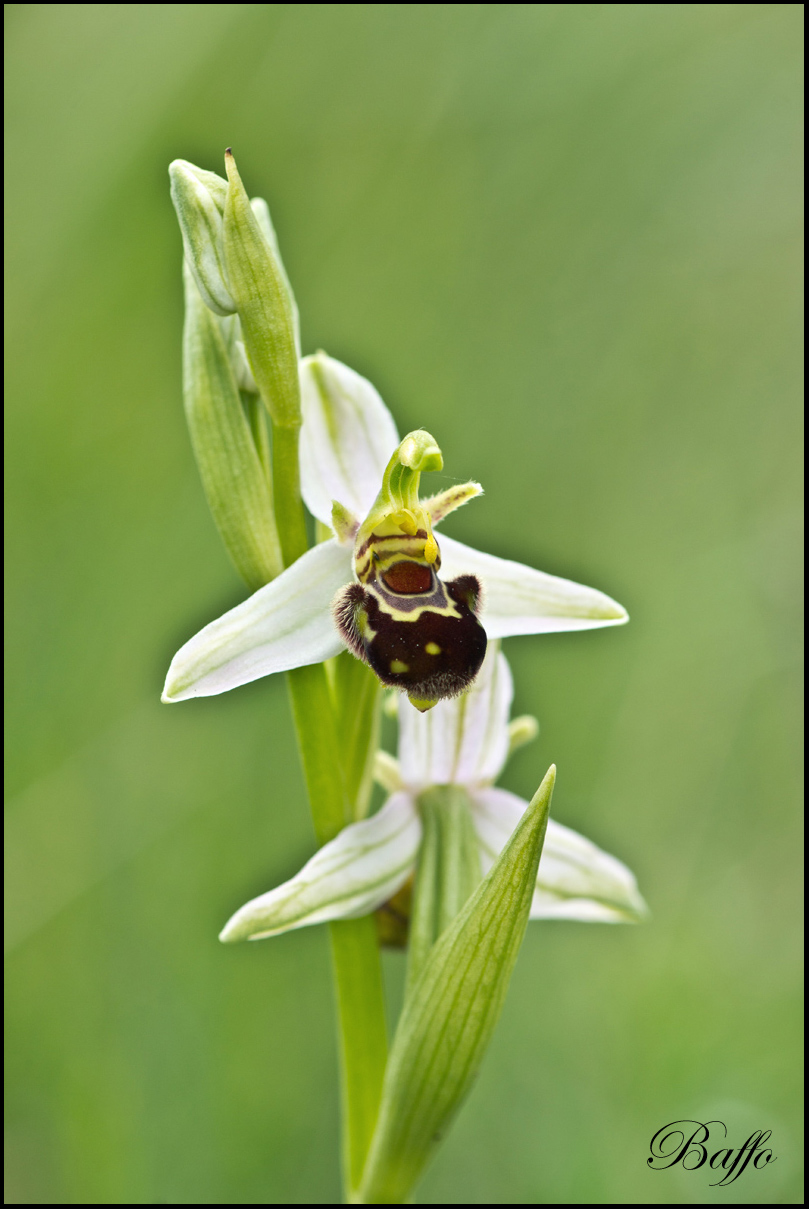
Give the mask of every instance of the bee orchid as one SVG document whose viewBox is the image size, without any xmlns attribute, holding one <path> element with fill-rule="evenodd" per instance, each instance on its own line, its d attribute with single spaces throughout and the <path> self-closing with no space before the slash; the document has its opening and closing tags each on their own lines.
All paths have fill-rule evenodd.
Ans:
<svg viewBox="0 0 809 1209">
<path fill-rule="evenodd" d="M 321 352 L 300 362 L 303 425 L 300 442 L 301 492 L 324 538 L 269 583 L 202 630 L 181 648 L 170 665 L 163 694 L 165 703 L 221 693 L 264 676 L 329 659 L 347 647 L 371 667 L 383 683 L 403 690 L 420 711 L 463 691 L 474 681 L 489 639 L 619 625 L 629 619 L 623 607 L 599 591 L 478 550 L 434 531 L 449 513 L 481 493 L 479 483 L 460 484 L 422 501 L 419 496 L 420 475 L 443 466 L 441 453 L 430 434 L 420 430 L 400 441 L 393 418 L 374 387 L 357 373 Z"/>
</svg>

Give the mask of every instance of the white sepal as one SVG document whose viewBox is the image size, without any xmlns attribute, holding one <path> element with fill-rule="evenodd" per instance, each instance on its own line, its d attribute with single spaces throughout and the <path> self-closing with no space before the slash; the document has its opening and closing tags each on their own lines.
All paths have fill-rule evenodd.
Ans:
<svg viewBox="0 0 809 1209">
<path fill-rule="evenodd" d="M 571 829 L 550 820 L 541 857 L 531 915 L 531 919 L 552 918 L 598 922 L 636 922 L 647 914 L 647 907 L 638 890 L 634 875 L 623 863 Z M 481 844 L 481 858 L 484 872 L 491 867 L 527 807 L 526 802 L 505 790 L 485 787 L 473 793 L 473 818 Z"/>
<path fill-rule="evenodd" d="M 379 492 L 386 466 L 400 440 L 393 418 L 373 385 L 350 368 L 321 352 L 302 360 L 300 367 L 303 424 L 300 441 L 301 490 L 304 500 L 310 512 L 325 524 L 331 525 L 333 500 L 338 502 L 358 517 L 365 517 Z"/>
<path fill-rule="evenodd" d="M 216 695 L 276 672 L 323 661 L 345 649 L 333 623 L 330 605 L 338 589 L 351 580 L 351 551 L 330 540 L 312 548 L 274 580 L 203 629 L 177 652 L 169 669 L 162 698 L 163 702 L 174 702 L 197 696 Z"/>
<path fill-rule="evenodd" d="M 421 838 L 421 823 L 411 795 L 401 792 L 391 796 L 379 813 L 372 817 L 344 828 L 337 837 L 318 851 L 296 876 L 275 889 L 248 902 L 227 923 L 219 938 L 224 942 L 267 937 L 289 930 L 331 920 L 353 918 L 370 913 L 393 895 L 402 885 L 412 871 Z"/>
<path fill-rule="evenodd" d="M 440 541 L 442 561 L 441 576 L 445 581 L 464 574 L 475 574 L 481 582 L 483 590 L 483 606 L 480 619 L 490 639 L 526 634 L 588 629 L 623 624 L 628 620 L 628 614 L 622 606 L 601 592 L 569 580 L 544 573 L 522 564 L 490 555 L 442 535 Z"/>
<path fill-rule="evenodd" d="M 459 697 L 441 701 L 427 713 L 416 712 L 403 697 L 399 706 L 399 758 L 405 783 L 417 788 L 431 785 L 460 784 L 471 789 L 476 785 L 494 781 L 506 762 L 509 747 L 508 718 L 514 689 L 510 669 L 497 643 L 490 643 L 481 669 L 470 689 Z"/>
</svg>

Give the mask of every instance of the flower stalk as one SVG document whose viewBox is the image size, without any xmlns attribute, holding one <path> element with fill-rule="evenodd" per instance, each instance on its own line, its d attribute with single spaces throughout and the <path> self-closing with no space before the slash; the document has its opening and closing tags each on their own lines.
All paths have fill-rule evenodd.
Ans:
<svg viewBox="0 0 809 1209">
<path fill-rule="evenodd" d="M 387 1056 L 387 1036 L 379 948 L 372 916 L 331 923 L 330 936 L 336 995 L 341 1080 L 343 1177 L 346 1202 L 355 1200 L 378 1113 Z M 344 761 L 334 706 L 323 664 L 298 668 L 287 673 L 292 710 L 314 826 L 319 845 L 324 845 L 359 814 L 370 788 L 361 749 L 371 750 L 377 713 L 367 705 L 368 690 L 340 683 L 335 691 L 344 710 L 354 702 L 359 706 L 349 761 Z"/>
<path fill-rule="evenodd" d="M 254 940 L 317 923 L 329 923 L 335 985 L 341 1078 L 345 1199 L 353 1203 L 404 1203 L 471 1084 L 499 1015 L 529 917 L 632 923 L 646 911 L 630 870 L 574 832 L 548 819 L 555 772 L 552 766 L 530 804 L 493 785 L 511 751 L 537 736 L 537 721 L 527 716 L 508 722 L 513 687 L 499 637 L 624 624 L 627 612 L 603 593 L 476 550 L 433 531 L 450 513 L 483 492 L 477 482 L 457 483 L 425 499 L 419 496 L 421 474 L 443 469 L 443 453 L 423 428 L 400 440 L 393 419 L 372 384 L 322 352 L 301 360 L 298 313 L 265 201 L 248 198 L 229 149 L 226 180 L 180 160 L 171 165 L 172 196 L 182 230 L 185 258 L 184 392 L 189 427 L 208 502 L 226 548 L 253 595 L 185 643 L 172 662 L 162 698 L 168 702 L 223 692 L 273 672 L 285 672 L 318 850 L 294 878 L 242 906 L 223 928 L 222 941 Z M 410 943 L 404 1006 L 389 1056 L 375 912 L 397 904 L 397 943 Z M 398 759 L 378 751 L 382 685 L 400 691 Z M 384 807 L 369 817 L 373 776 L 390 792 Z M 315 520 L 316 544 L 309 549 L 304 503 Z"/>
<path fill-rule="evenodd" d="M 345 824 L 363 816 L 370 798 L 373 752 L 378 731 L 378 685 L 360 664 L 361 677 L 345 662 L 351 658 L 346 653 L 334 659 L 330 686 L 324 663 L 289 670 L 287 678 L 297 738 L 316 835 L 321 846 L 334 838 Z M 378 1114 L 387 1057 L 387 1034 L 379 948 L 372 916 L 331 923 L 329 930 L 336 998 L 341 1085 L 342 1159 L 345 1201 L 350 1204 L 356 1197 Z M 290 546 L 296 537 L 293 529 Z"/>
</svg>

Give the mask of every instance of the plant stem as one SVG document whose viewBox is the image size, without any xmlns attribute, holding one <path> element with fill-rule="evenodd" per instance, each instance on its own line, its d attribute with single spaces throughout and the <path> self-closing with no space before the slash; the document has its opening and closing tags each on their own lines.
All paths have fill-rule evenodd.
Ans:
<svg viewBox="0 0 809 1209">
<path fill-rule="evenodd" d="M 351 820 L 351 810 L 345 788 L 345 781 L 328 683 L 323 663 L 296 668 L 286 674 L 298 743 L 317 841 L 321 846 L 333 838 Z"/>
<path fill-rule="evenodd" d="M 307 550 L 308 544 L 305 519 L 301 502 L 298 446 L 299 426 L 282 426 L 274 424 L 272 446 L 273 482 L 273 494 L 276 523 L 285 566 L 289 566 Z"/>
<path fill-rule="evenodd" d="M 380 959 L 374 919 L 370 916 L 329 925 L 336 990 L 342 1093 L 342 1146 L 345 1201 L 354 1202 L 377 1117 L 387 1057 L 387 1041 Z M 293 715 L 317 842 L 322 846 L 357 816 L 359 784 L 351 769 L 346 769 L 340 737 L 345 728 L 339 727 L 324 664 L 315 664 L 292 670 L 287 676 Z M 308 548 L 306 528 L 300 494 L 298 459 L 298 429 L 273 426 L 273 490 L 277 525 L 284 562 L 287 567 Z M 377 714 L 374 707 L 360 710 L 369 743 Z M 340 693 L 336 703 L 346 708 L 352 703 Z"/>
<path fill-rule="evenodd" d="M 329 925 L 337 998 L 342 1085 L 343 1135 L 343 1164 L 346 1202 L 355 1203 L 378 1115 L 387 1057 L 387 1039 L 385 1023 L 383 990 L 375 921 L 373 915 L 335 922 Z"/>
</svg>

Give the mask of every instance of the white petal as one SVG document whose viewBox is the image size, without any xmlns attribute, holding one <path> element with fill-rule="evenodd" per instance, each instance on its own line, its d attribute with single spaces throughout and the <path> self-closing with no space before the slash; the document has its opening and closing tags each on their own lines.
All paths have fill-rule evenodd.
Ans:
<svg viewBox="0 0 809 1209">
<path fill-rule="evenodd" d="M 403 885 L 413 868 L 421 837 L 421 824 L 411 796 L 403 792 L 392 795 L 379 813 L 371 818 L 348 826 L 333 840 L 320 849 L 295 877 L 273 890 L 245 904 L 228 922 L 219 938 L 224 941 L 262 938 L 292 929 L 337 919 L 353 918 L 369 913 L 386 901 Z"/>
<path fill-rule="evenodd" d="M 529 919 L 562 919 L 570 921 L 600 923 L 636 923 L 646 915 L 646 909 L 617 908 L 590 898 L 570 898 L 562 899 L 551 893 L 546 893 L 538 889 L 534 897 Z"/>
<path fill-rule="evenodd" d="M 601 592 L 565 579 L 547 574 L 513 561 L 499 558 L 471 548 L 442 534 L 439 540 L 442 561 L 441 576 L 445 581 L 462 574 L 474 574 L 480 579 L 483 589 L 483 605 L 481 621 L 490 639 L 515 635 L 596 628 L 625 623 L 629 618 L 623 607 Z"/>
<path fill-rule="evenodd" d="M 173 702 L 196 696 L 216 695 L 275 672 L 322 661 L 339 653 L 344 648 L 332 618 L 330 604 L 339 588 L 351 580 L 351 553 L 331 539 L 311 549 L 268 585 L 203 629 L 176 653 L 167 676 L 162 701 Z"/>
<path fill-rule="evenodd" d="M 635 922 L 647 913 L 646 905 L 638 890 L 634 875 L 621 861 L 605 852 L 576 832 L 550 820 L 539 867 L 531 918 L 559 918 L 595 922 Z M 486 788 L 473 793 L 473 816 L 480 840 L 483 871 L 487 871 L 511 834 L 527 805 L 522 799 L 502 789 Z"/>
<path fill-rule="evenodd" d="M 432 784 L 450 784 L 475 785 L 496 779 L 507 759 L 509 746 L 508 719 L 513 692 L 513 684 L 509 666 L 496 643 L 490 643 L 481 669 L 470 690 L 456 698 L 441 701 L 426 713 L 417 712 L 403 696 L 399 706 L 399 759 L 405 784 L 417 788 Z"/>
<path fill-rule="evenodd" d="M 367 514 L 381 486 L 384 471 L 400 440 L 393 418 L 372 384 L 345 365 L 321 352 L 303 360 L 300 365 L 303 421 L 300 443 L 300 466 L 303 498 L 311 513 L 327 525 L 331 525 L 332 501 L 337 500 L 362 520 Z"/>
</svg>

